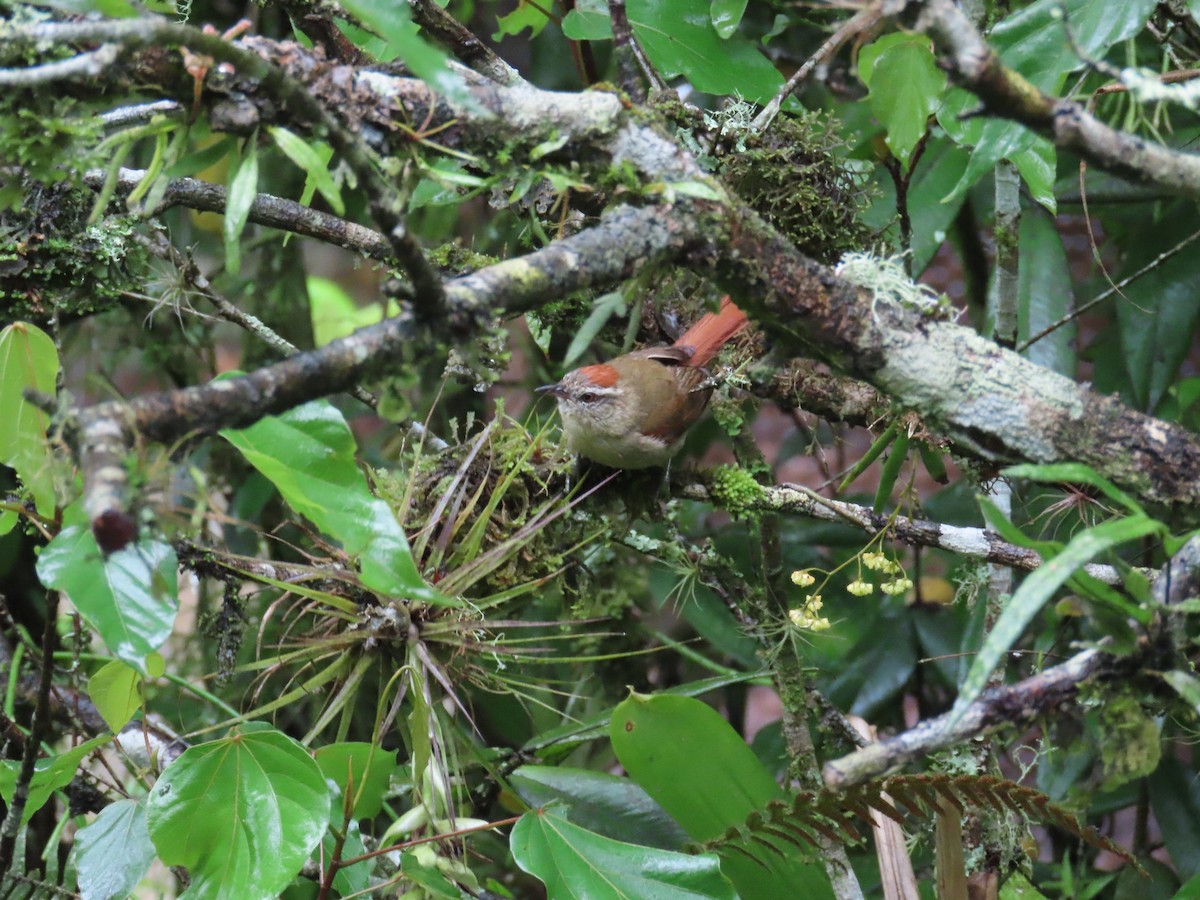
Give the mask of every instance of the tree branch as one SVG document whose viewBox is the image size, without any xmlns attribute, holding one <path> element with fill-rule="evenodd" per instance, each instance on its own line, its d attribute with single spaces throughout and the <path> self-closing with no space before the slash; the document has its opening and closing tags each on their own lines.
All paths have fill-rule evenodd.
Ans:
<svg viewBox="0 0 1200 900">
<path fill-rule="evenodd" d="M 78 412 L 78 454 L 85 481 L 84 501 L 94 530 L 124 523 L 127 472 L 121 462 L 135 434 L 164 444 L 226 428 L 245 428 L 265 416 L 292 408 L 306 401 L 351 389 L 360 381 L 378 375 L 399 357 L 422 327 L 410 310 L 315 350 L 306 352 L 240 377 L 163 393 L 147 395 L 125 402 L 106 402 Z M 663 227 L 670 219 L 670 207 L 635 209 L 622 207 L 605 216 L 597 226 L 522 257 L 501 262 L 447 284 L 446 322 L 453 335 L 466 341 L 494 316 L 519 313 L 572 291 L 629 278 L 638 270 L 678 254 L 696 235 L 678 223 Z"/>
<path fill-rule="evenodd" d="M 259 193 L 254 200 L 249 213 L 249 221 L 262 225 L 307 236 L 384 261 L 393 260 L 391 247 L 386 237 L 377 231 L 287 199 Z M 177 206 L 196 210 L 225 213 L 228 190 L 223 186 L 193 178 L 179 178 L 170 182 L 155 213 Z M 125 197 L 136 188 L 146 174 L 144 170 L 121 168 L 117 176 L 116 193 Z M 101 191 L 107 174 L 101 170 L 90 170 L 84 174 L 84 183 L 93 190 Z"/>
<path fill-rule="evenodd" d="M 1051 140 L 1058 148 L 1069 151 L 1110 172 L 1135 183 L 1152 184 L 1172 194 L 1200 198 L 1200 156 L 1173 150 L 1107 126 L 1077 102 L 1050 97 L 1012 70 L 1004 66 L 976 28 L 952 0 L 908 0 L 907 9 L 917 11 L 916 28 L 928 34 L 943 54 L 957 82 L 981 99 L 989 113 L 1016 121 Z"/>
<path fill-rule="evenodd" d="M 738 500 L 738 509 L 767 511 L 792 515 L 801 515 L 823 521 L 846 524 L 859 529 L 869 536 L 883 534 L 890 540 L 943 550 L 961 556 L 1029 571 L 1040 567 L 1044 561 L 1036 551 L 1004 541 L 997 533 L 989 529 L 955 526 L 896 514 L 878 513 L 865 506 L 826 498 L 801 485 L 781 484 L 762 488 L 758 497 L 748 501 Z M 726 509 L 721 497 L 713 491 L 711 473 L 700 473 L 697 480 L 675 487 L 680 496 Z M 1107 584 L 1122 584 L 1122 574 L 1115 567 L 1106 565 L 1089 565 L 1084 567 L 1087 574 Z M 1158 576 L 1154 570 L 1139 570 L 1150 578 Z"/>
<path fill-rule="evenodd" d="M 1158 639 L 1141 640 L 1135 652 L 1125 656 L 1114 656 L 1097 647 L 1086 650 L 1060 665 L 1047 669 L 1016 684 L 987 690 L 948 728 L 949 714 L 930 719 L 895 737 L 865 747 L 824 765 L 824 783 L 833 790 L 843 790 L 935 751 L 964 742 L 1006 726 L 1023 726 L 1050 712 L 1063 703 L 1073 701 L 1084 682 L 1126 678 L 1155 665 L 1154 660 L 1164 654 Z M 1200 537 L 1193 537 L 1166 565 L 1153 585 L 1156 601 L 1167 607 L 1200 591 Z"/>
</svg>

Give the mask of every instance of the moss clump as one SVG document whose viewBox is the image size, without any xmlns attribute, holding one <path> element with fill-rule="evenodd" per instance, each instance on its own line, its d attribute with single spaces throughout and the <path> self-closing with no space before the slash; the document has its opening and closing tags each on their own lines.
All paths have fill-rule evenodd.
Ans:
<svg viewBox="0 0 1200 900">
<path fill-rule="evenodd" d="M 458 277 L 496 263 L 499 259 L 495 256 L 479 253 L 465 247 L 457 240 L 435 248 L 428 253 L 431 262 L 448 277 Z"/>
<path fill-rule="evenodd" d="M 717 466 L 709 476 L 709 487 L 715 501 L 733 515 L 746 515 L 753 511 L 753 507 L 763 496 L 762 488 L 751 473 L 739 467 L 733 466 Z"/>
<path fill-rule="evenodd" d="M 722 178 L 740 197 L 795 243 L 800 252 L 827 263 L 835 262 L 845 251 L 865 245 L 870 231 L 857 219 L 867 200 L 866 194 L 837 156 L 839 141 L 825 117 L 815 113 L 798 118 L 780 116 L 764 134 L 742 134 L 719 155 Z"/>
<path fill-rule="evenodd" d="M 1108 791 L 1153 772 L 1158 766 L 1161 754 L 1161 744 L 1158 726 L 1153 718 L 1148 715 L 1136 698 L 1126 695 L 1113 698 L 1100 709 L 1100 725 L 1102 739 L 1099 743 L 1101 759 L 1102 775 L 1100 790 Z"/>
<path fill-rule="evenodd" d="M 118 301 L 134 284 L 130 272 L 144 269 L 146 253 L 134 238 L 134 223 L 129 217 L 109 216 L 92 226 L 86 225 L 90 198 L 66 184 L 48 185 L 27 181 L 17 209 L 0 211 L 0 302 L 6 311 L 0 325 L 18 319 L 39 322 L 47 321 L 57 309 L 63 320 L 75 319 L 104 310 Z"/>
</svg>

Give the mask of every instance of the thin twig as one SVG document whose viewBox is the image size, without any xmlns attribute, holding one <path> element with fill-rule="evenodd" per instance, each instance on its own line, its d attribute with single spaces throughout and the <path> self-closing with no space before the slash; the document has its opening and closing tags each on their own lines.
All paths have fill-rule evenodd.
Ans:
<svg viewBox="0 0 1200 900">
<path fill-rule="evenodd" d="M 1140 269 L 1115 284 L 1110 288 L 1048 326 L 1019 345 L 1016 349 L 1021 352 L 1070 322 L 1121 290 L 1134 281 L 1156 268 L 1191 244 L 1200 237 L 1200 229 L 1159 255 Z"/>
</svg>

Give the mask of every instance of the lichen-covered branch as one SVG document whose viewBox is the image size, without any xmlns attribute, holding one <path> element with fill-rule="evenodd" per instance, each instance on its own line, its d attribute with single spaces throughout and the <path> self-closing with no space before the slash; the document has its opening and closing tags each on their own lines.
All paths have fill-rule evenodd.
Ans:
<svg viewBox="0 0 1200 900">
<path fill-rule="evenodd" d="M 1155 185 L 1170 194 L 1200 198 L 1200 155 L 1176 151 L 1110 127 L 1077 102 L 1050 97 L 1003 64 L 962 10 L 951 0 L 909 0 L 905 13 L 916 12 L 915 28 L 928 33 L 943 56 L 957 82 L 980 98 L 990 114 L 1014 120 L 1049 139 L 1060 149 L 1067 150 L 1112 173 L 1136 183 Z"/>
<path fill-rule="evenodd" d="M 287 199 L 260 193 L 253 202 L 248 215 L 250 222 L 307 236 L 382 260 L 392 260 L 391 246 L 385 236 L 377 231 Z M 192 178 L 179 178 L 169 182 L 156 213 L 177 206 L 202 211 L 225 213 L 228 192 L 224 186 Z M 134 190 L 146 175 L 144 170 L 121 168 L 117 174 L 115 193 L 119 196 L 126 196 Z M 92 170 L 84 174 L 84 183 L 97 192 L 104 186 L 106 172 Z"/>
<path fill-rule="evenodd" d="M 991 529 L 955 526 L 928 520 L 912 518 L 895 513 L 877 513 L 869 507 L 824 497 L 801 485 L 781 484 L 762 488 L 755 498 L 739 497 L 736 504 L 739 511 L 764 511 L 803 516 L 833 523 L 842 523 L 860 529 L 868 536 L 885 535 L 888 539 L 916 546 L 924 546 L 947 551 L 963 557 L 1030 571 L 1042 565 L 1043 560 L 1036 551 L 1007 542 Z M 714 490 L 713 473 L 701 473 L 695 480 L 676 488 L 681 496 L 722 507 L 726 507 L 719 489 Z M 1113 566 L 1095 564 L 1084 567 L 1087 574 L 1107 584 L 1122 584 L 1122 574 Z M 1141 570 L 1152 579 L 1157 574 L 1151 570 Z"/>
<path fill-rule="evenodd" d="M 937 315 L 848 282 L 826 267 L 807 259 L 754 213 L 741 207 L 715 210 L 710 230 L 729 237 L 713 240 L 695 260 L 712 267 L 719 280 L 784 352 L 819 357 L 841 372 L 866 380 L 901 405 L 918 411 L 927 426 L 988 461 L 1084 462 L 1145 500 L 1191 518 L 1200 502 L 1200 441 L 1186 429 L 1131 410 L 1115 398 L 1103 396 Z"/>
<path fill-rule="evenodd" d="M 85 41 L 103 41 L 118 45 L 124 55 L 144 47 L 188 47 L 234 66 L 240 75 L 253 79 L 264 95 L 277 100 L 294 120 L 305 124 L 330 143 L 356 174 L 365 191 L 373 217 L 389 241 L 393 254 L 406 270 L 414 286 L 417 316 L 428 322 L 438 321 L 442 309 L 443 291 L 441 281 L 424 256 L 418 242 L 408 233 L 404 218 L 405 199 L 397 185 L 385 177 L 375 155 L 357 133 L 349 129 L 300 82 L 280 68 L 247 49 L 197 29 L 155 17 L 111 21 L 38 24 L 6 29 L 4 40 L 10 43 L 67 43 Z"/>
</svg>

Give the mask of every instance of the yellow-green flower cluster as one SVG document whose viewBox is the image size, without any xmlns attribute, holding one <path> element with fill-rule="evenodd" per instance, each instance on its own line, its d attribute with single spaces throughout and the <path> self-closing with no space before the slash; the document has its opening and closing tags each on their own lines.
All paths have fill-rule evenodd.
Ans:
<svg viewBox="0 0 1200 900">
<path fill-rule="evenodd" d="M 902 566 L 896 561 L 879 552 L 867 552 L 860 555 L 860 559 L 863 566 L 870 570 L 876 571 L 885 576 L 891 576 L 892 580 L 880 584 L 880 589 L 885 595 L 894 596 L 903 594 L 913 587 L 913 582 L 905 574 Z M 848 588 L 851 593 L 861 596 L 871 592 L 871 586 L 866 584 L 861 579 L 852 583 Z"/>
<path fill-rule="evenodd" d="M 860 578 L 847 585 L 847 591 L 852 595 L 861 597 L 872 593 L 874 588 L 873 584 L 864 581 Z"/>
<path fill-rule="evenodd" d="M 789 618 L 793 625 L 799 629 L 810 630 L 816 632 L 827 630 L 831 627 L 829 619 L 818 615 L 824 603 L 820 595 L 807 595 L 803 606 L 794 608 L 789 611 Z"/>
<path fill-rule="evenodd" d="M 880 588 L 883 593 L 893 596 L 902 594 L 913 588 L 914 584 L 912 580 L 906 577 L 901 577 L 889 582 L 881 584 Z"/>
<path fill-rule="evenodd" d="M 862 565 L 869 569 L 885 575 L 895 575 L 903 572 L 902 567 L 894 560 L 879 552 L 866 552 L 861 554 L 860 558 Z"/>
<path fill-rule="evenodd" d="M 792 582 L 798 586 L 803 587 L 808 587 L 814 584 L 816 579 L 811 573 L 806 570 L 799 570 L 792 573 L 791 578 Z"/>
</svg>

